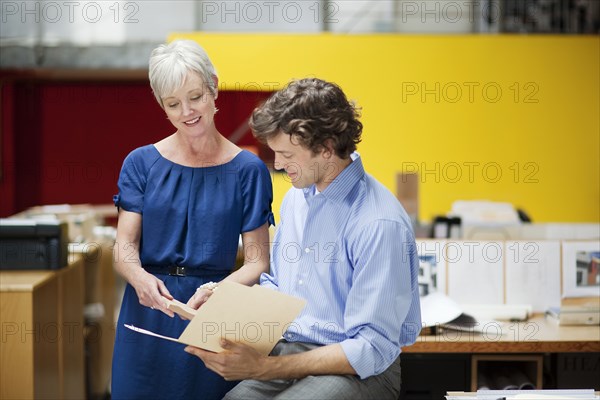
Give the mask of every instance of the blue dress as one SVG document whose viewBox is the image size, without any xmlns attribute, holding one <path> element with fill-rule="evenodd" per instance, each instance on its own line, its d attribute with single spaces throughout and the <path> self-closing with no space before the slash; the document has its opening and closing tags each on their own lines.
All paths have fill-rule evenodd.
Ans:
<svg viewBox="0 0 600 400">
<path fill-rule="evenodd" d="M 242 151 L 231 161 L 222 165 L 193 168 L 180 165 L 165 159 L 152 144 L 131 151 L 124 161 L 118 183 L 119 193 L 113 198 L 116 206 L 142 215 L 142 228 L 140 254 L 142 266 L 185 266 L 188 270 L 193 268 L 199 275 L 181 277 L 156 274 L 163 281 L 174 298 L 186 302 L 195 292 L 197 287 L 208 281 L 219 281 L 230 273 L 235 264 L 240 234 L 256 229 L 267 222 L 274 223 L 271 210 L 272 186 L 269 173 L 263 162 L 250 152 Z M 122 325 L 129 324 L 171 337 L 179 337 L 188 322 L 177 317 L 171 318 L 162 313 L 140 305 L 134 288 L 127 283 L 117 325 L 112 370 L 112 399 L 219 399 L 238 382 L 228 382 L 205 367 L 201 360 L 183 351 L 185 345 L 133 332 Z"/>
</svg>

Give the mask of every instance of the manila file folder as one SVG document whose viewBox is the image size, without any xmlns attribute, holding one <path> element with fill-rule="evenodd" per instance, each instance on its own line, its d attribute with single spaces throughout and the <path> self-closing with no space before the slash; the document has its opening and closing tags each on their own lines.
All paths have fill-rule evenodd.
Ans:
<svg viewBox="0 0 600 400">
<path fill-rule="evenodd" d="M 141 333 L 197 347 L 214 352 L 219 352 L 223 350 L 219 344 L 221 338 L 249 345 L 263 355 L 268 355 L 288 327 L 303 309 L 306 301 L 280 292 L 257 285 L 250 287 L 232 282 L 222 281 L 205 304 L 203 304 L 197 311 L 186 328 L 178 339 L 157 334 L 153 332 L 129 325 L 124 325 L 128 328 Z"/>
</svg>

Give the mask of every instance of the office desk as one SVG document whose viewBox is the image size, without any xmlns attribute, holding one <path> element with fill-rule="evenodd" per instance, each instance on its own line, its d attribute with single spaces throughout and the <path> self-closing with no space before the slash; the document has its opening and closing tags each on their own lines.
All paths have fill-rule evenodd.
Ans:
<svg viewBox="0 0 600 400">
<path fill-rule="evenodd" d="M 0 271 L 0 319 L 1 325 L 0 362 L 0 399 L 80 399 L 85 398 L 84 354 L 83 333 L 84 326 L 83 315 L 84 293 L 84 261 L 82 257 L 75 257 L 67 267 L 54 271 Z"/>
<path fill-rule="evenodd" d="M 50 215 L 69 224 L 71 240 L 68 246 L 69 254 L 69 268 L 78 262 L 83 261 L 83 281 L 78 284 L 78 290 L 82 290 L 83 299 L 78 301 L 77 340 L 83 336 L 85 366 L 78 367 L 78 375 L 73 377 L 73 382 L 77 381 L 78 389 L 72 392 L 74 398 L 88 397 L 90 399 L 101 399 L 106 397 L 110 381 L 115 328 L 115 303 L 116 285 L 112 259 L 113 239 L 94 236 L 94 227 L 103 226 L 108 218 L 116 218 L 116 207 L 112 205 L 98 205 L 81 204 L 77 205 L 53 205 L 33 207 L 10 217 L 24 219 L 37 218 Z M 9 271 L 0 274 L 4 292 L 19 285 L 23 296 L 30 292 L 31 299 L 36 298 L 36 291 L 44 292 L 43 286 L 57 277 L 52 271 Z M 6 321 L 2 318 L 2 350 L 4 354 L 6 339 L 12 335 L 13 321 Z M 11 303 L 2 304 L 2 310 L 14 313 Z M 75 300 L 72 290 L 64 293 L 70 302 Z M 4 399 L 4 385 L 0 382 L 0 400 Z M 79 385 L 83 385 L 86 395 L 79 396 Z M 59 322 L 49 317 L 48 328 Z M 84 318 L 84 304 L 88 312 L 82 326 L 80 319 Z M 36 351 L 40 347 L 36 344 L 26 351 Z M 65 329 L 72 329 L 59 324 L 62 334 Z M 3 369 L 2 379 L 5 373 L 12 376 L 10 371 Z M 45 387 L 44 392 L 54 393 L 52 389 Z M 78 243 L 82 237 L 88 238 L 86 242 Z M 63 397 L 69 397 L 70 390 L 66 390 Z M 71 382 L 62 386 L 68 389 Z M 32 373 L 36 377 L 36 369 Z"/>
<path fill-rule="evenodd" d="M 562 353 L 585 352 L 600 352 L 600 326 L 559 326 L 551 321 L 547 321 L 543 315 L 536 315 L 525 322 L 504 322 L 501 326 L 495 323 L 484 326 L 484 334 L 446 330 L 436 335 L 421 335 L 414 345 L 404 348 L 402 353 Z"/>
<path fill-rule="evenodd" d="M 467 391 L 476 391 L 481 384 L 479 374 L 483 371 L 489 372 L 509 368 L 518 369 L 524 372 L 536 388 L 559 388 L 574 387 L 568 385 L 584 385 L 588 387 L 598 389 L 597 377 L 600 364 L 600 326 L 559 326 L 551 321 L 547 321 L 543 315 L 536 315 L 525 322 L 505 322 L 501 324 L 494 323 L 483 327 L 484 333 L 464 332 L 443 330 L 436 335 L 420 335 L 415 344 L 402 349 L 403 353 L 402 364 L 403 383 L 401 399 L 441 399 L 448 390 Z"/>
</svg>

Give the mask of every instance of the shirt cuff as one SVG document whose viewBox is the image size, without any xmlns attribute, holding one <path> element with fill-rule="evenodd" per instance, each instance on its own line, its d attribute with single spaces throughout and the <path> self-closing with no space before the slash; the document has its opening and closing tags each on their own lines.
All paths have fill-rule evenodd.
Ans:
<svg viewBox="0 0 600 400">
<path fill-rule="evenodd" d="M 377 375 L 386 371 L 392 363 L 396 360 L 400 353 L 400 348 L 390 343 L 391 348 L 384 344 L 382 349 L 385 353 L 384 355 L 366 339 L 359 336 L 342 341 L 340 344 L 350 364 L 361 379 L 365 379 L 371 376 Z"/>
<path fill-rule="evenodd" d="M 361 379 L 364 379 L 377 374 L 376 362 L 374 358 L 375 349 L 367 342 L 360 338 L 353 338 L 351 339 L 347 339 L 340 343 L 345 354 L 350 364 Z"/>
<path fill-rule="evenodd" d="M 259 280 L 260 284 L 262 287 L 266 287 L 273 290 L 279 291 L 279 289 L 277 285 L 273 282 L 273 277 L 266 273 L 262 273 Z"/>
</svg>

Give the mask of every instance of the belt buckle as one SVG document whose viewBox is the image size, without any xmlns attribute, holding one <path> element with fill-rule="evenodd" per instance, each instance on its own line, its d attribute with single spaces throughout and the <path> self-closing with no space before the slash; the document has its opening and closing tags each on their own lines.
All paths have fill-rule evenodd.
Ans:
<svg viewBox="0 0 600 400">
<path fill-rule="evenodd" d="M 174 276 L 186 276 L 185 269 L 185 267 L 183 266 L 171 266 L 169 273 L 169 275 Z"/>
</svg>

